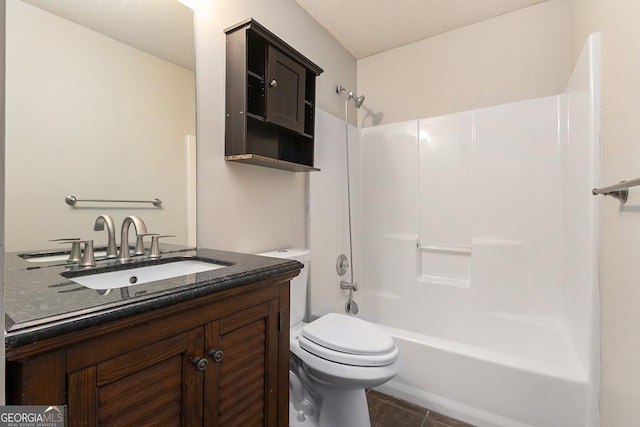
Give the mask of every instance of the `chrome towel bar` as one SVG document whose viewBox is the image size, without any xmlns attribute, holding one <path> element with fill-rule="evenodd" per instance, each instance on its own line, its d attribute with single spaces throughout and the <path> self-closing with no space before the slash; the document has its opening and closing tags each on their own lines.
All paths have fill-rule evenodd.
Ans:
<svg viewBox="0 0 640 427">
<path fill-rule="evenodd" d="M 150 203 L 157 207 L 161 207 L 162 202 L 160 199 L 156 198 L 152 200 L 119 200 L 97 199 L 77 199 L 75 195 L 70 195 L 65 197 L 65 201 L 68 205 L 73 206 L 78 202 L 86 202 L 109 203 Z"/>
<path fill-rule="evenodd" d="M 597 195 L 601 194 L 610 196 L 614 197 L 624 203 L 628 200 L 628 188 L 640 185 L 640 177 L 632 180 L 626 181 L 621 181 L 620 183 L 596 189 L 592 189 L 592 194 Z"/>
</svg>

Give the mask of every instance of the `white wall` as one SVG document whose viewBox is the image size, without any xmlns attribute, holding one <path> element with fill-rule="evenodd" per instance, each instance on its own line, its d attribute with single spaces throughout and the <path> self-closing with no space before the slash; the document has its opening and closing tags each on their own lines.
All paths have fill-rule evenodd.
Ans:
<svg viewBox="0 0 640 427">
<path fill-rule="evenodd" d="M 258 252 L 278 248 L 306 245 L 306 174 L 288 172 L 242 164 L 231 164 L 223 160 L 224 150 L 225 36 L 223 30 L 251 16 L 324 69 L 324 73 L 317 80 L 317 107 L 336 116 L 342 115 L 344 97 L 336 95 L 335 88 L 338 83 L 355 88 L 356 80 L 356 62 L 327 32 L 291 0 L 275 0 L 267 2 L 257 2 L 249 0 L 199 1 L 183 1 L 194 9 L 196 16 L 196 51 L 198 162 L 198 246 L 248 252 Z M 323 129 L 317 129 L 318 137 Z"/>
<path fill-rule="evenodd" d="M 195 135 L 195 80 L 193 72 L 138 50 L 21 1 L 13 0 L 7 4 L 6 158 L 5 175 L 7 232 L 4 246 L 8 252 L 61 247 L 48 239 L 71 237 L 95 240 L 95 244 L 106 244 L 106 232 L 93 232 L 93 224 L 98 214 L 111 214 L 118 225 L 127 214 L 140 214 L 146 222 L 149 232 L 177 236 L 167 242 L 187 244 L 187 158 L 186 135 Z M 161 199 L 163 203 L 161 210 L 150 205 L 98 204 L 79 203 L 75 209 L 64 202 L 66 195 L 75 195 L 80 199 L 142 200 Z"/>
<path fill-rule="evenodd" d="M 527 8 L 362 59 L 358 61 L 358 93 L 366 96 L 365 105 L 359 110 L 359 125 L 366 126 L 432 116 L 562 93 L 572 68 L 569 58 L 569 20 L 567 0 L 550 0 Z"/>
</svg>

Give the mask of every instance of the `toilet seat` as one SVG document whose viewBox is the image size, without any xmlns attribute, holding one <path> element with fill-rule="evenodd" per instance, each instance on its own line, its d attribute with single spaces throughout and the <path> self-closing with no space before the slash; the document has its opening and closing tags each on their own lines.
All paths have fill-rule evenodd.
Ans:
<svg viewBox="0 0 640 427">
<path fill-rule="evenodd" d="M 314 355 L 333 362 L 349 365 L 367 367 L 390 365 L 397 360 L 399 351 L 392 338 L 375 325 L 354 317 L 335 313 L 329 313 L 303 327 L 298 340 L 300 347 Z"/>
</svg>

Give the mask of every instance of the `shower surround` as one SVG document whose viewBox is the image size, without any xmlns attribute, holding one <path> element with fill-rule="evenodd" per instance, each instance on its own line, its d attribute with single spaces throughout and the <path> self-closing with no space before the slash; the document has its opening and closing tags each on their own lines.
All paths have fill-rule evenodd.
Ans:
<svg viewBox="0 0 640 427">
<path fill-rule="evenodd" d="M 355 294 L 361 317 L 383 326 L 401 347 L 402 369 L 395 379 L 381 387 L 382 391 L 480 426 L 598 426 L 598 381 L 597 200 L 589 191 L 598 186 L 600 101 L 598 88 L 599 36 L 592 34 L 564 94 L 438 117 L 366 128 L 350 141 L 354 227 L 355 280 L 361 290 Z M 342 310 L 345 297 L 338 288 L 339 278 L 335 272 L 335 258 L 346 248 L 346 192 L 334 190 L 344 187 L 344 136 L 337 133 L 345 124 L 323 113 L 318 116 L 319 137 L 317 158 L 321 173 L 310 176 L 310 245 L 314 259 L 311 274 L 311 314 Z"/>
</svg>

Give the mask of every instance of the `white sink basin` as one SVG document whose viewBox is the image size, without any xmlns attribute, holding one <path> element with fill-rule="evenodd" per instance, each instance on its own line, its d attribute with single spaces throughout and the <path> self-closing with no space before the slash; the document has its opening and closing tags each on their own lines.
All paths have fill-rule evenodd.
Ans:
<svg viewBox="0 0 640 427">
<path fill-rule="evenodd" d="M 225 267 L 224 265 L 194 260 L 185 260 L 183 261 L 173 262 L 149 266 L 82 276 L 73 277 L 69 279 L 74 282 L 89 288 L 99 290 L 120 288 L 130 286 L 192 274 L 213 270 Z"/>
</svg>

